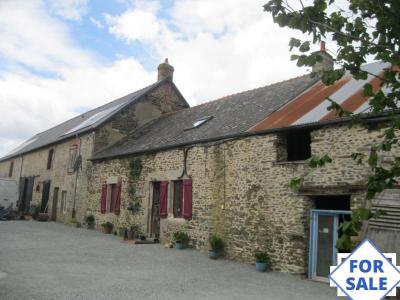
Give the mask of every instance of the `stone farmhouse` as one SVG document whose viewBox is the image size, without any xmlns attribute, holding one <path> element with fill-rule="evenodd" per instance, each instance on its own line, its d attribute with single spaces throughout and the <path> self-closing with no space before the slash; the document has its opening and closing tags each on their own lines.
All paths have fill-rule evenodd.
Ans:
<svg viewBox="0 0 400 300">
<path fill-rule="evenodd" d="M 6 156 L 0 159 L 0 176 L 18 180 L 20 185 L 20 211 L 26 211 L 32 203 L 39 204 L 42 212 L 48 212 L 52 220 L 66 222 L 74 217 L 82 223 L 86 215 L 94 214 L 97 226 L 106 221 L 112 222 L 115 228 L 137 224 L 148 238 L 160 238 L 162 242 L 170 241 L 174 230 L 182 229 L 190 234 L 193 246 L 200 250 L 207 250 L 209 234 L 217 233 L 226 242 L 226 258 L 252 262 L 255 250 L 263 250 L 269 253 L 273 269 L 291 273 L 306 274 L 311 278 L 324 280 L 336 259 L 335 242 L 339 236 L 337 228 L 342 221 L 350 218 L 351 209 L 366 205 L 365 196 L 366 181 L 370 171 L 366 164 L 357 164 L 351 157 L 352 151 L 368 154 L 370 145 L 379 140 L 387 119 L 385 115 L 368 114 L 368 99 L 362 96 L 362 86 L 369 81 L 376 91 L 380 86 L 379 80 L 370 75 L 366 81 L 356 81 L 348 74 L 334 85 L 325 87 L 318 78 L 306 75 L 190 107 L 173 82 L 173 67 L 166 61 L 158 66 L 158 81 L 154 84 L 78 116 L 33 137 Z M 387 215 L 370 222 L 367 233 L 389 252 L 400 243 L 398 232 L 400 228 L 400 195 L 397 190 L 385 191 L 373 204 L 386 211 Z M 349 119 L 336 117 L 335 113 L 327 112 L 328 96 L 349 110 L 360 114 L 360 124 L 349 128 Z M 310 169 L 307 160 L 313 155 L 322 155 L 329 152 L 335 161 L 320 169 Z M 314 71 L 333 68 L 332 58 L 323 49 L 319 52 L 324 59 L 314 67 Z M 371 73 L 380 74 L 388 66 L 377 62 L 363 66 Z M 302 189 L 294 190 L 287 186 L 291 178 L 304 176 Z M 390 163 L 390 158 L 381 157 L 382 163 Z"/>
</svg>

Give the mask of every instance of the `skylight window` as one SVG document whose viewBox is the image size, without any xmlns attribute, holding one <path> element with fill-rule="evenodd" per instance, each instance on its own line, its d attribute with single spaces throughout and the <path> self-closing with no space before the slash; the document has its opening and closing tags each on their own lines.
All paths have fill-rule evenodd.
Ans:
<svg viewBox="0 0 400 300">
<path fill-rule="evenodd" d="M 79 130 L 90 126 L 94 124 L 110 114 L 116 110 L 124 104 L 124 103 L 120 104 L 119 104 L 107 109 L 97 113 L 90 117 L 85 120 L 81 123 L 64 133 L 63 135 L 66 135 Z"/>
<path fill-rule="evenodd" d="M 193 122 L 192 127 L 185 129 L 186 130 L 194 129 L 199 127 L 214 117 L 211 116 L 207 116 L 202 118 L 201 118 Z"/>
</svg>

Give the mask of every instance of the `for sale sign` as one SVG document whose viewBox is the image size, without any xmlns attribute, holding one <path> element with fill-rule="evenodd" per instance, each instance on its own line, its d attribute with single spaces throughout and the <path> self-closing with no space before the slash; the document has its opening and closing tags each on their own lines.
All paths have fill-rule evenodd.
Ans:
<svg viewBox="0 0 400 300">
<path fill-rule="evenodd" d="M 338 258 L 339 266 L 331 266 L 330 281 L 330 285 L 338 288 L 338 296 L 346 296 L 350 299 L 357 300 L 378 300 L 388 296 L 396 296 L 396 288 L 400 283 L 400 271 L 396 264 L 396 253 L 383 253 L 369 240 L 367 239 L 350 254 L 338 254 Z"/>
</svg>

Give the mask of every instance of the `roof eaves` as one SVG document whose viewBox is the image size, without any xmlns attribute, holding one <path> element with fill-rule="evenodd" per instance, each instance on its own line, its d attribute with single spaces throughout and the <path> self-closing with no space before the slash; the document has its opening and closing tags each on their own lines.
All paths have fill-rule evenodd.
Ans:
<svg viewBox="0 0 400 300">
<path fill-rule="evenodd" d="M 135 151 L 131 151 L 124 153 L 114 155 L 94 157 L 88 160 L 95 161 L 102 161 L 121 158 L 132 155 L 148 154 L 163 151 L 184 147 L 192 146 L 212 142 L 226 140 L 256 136 L 260 136 L 274 133 L 292 131 L 290 130 L 312 129 L 316 129 L 329 126 L 345 124 L 352 121 L 352 117 L 346 117 L 344 118 L 336 119 L 303 124 L 287 126 L 287 127 L 274 128 L 253 132 L 248 132 L 248 131 L 239 133 L 210 138 L 187 142 L 174 144 L 161 147 L 157 147 L 145 150 Z M 377 114 L 370 113 L 359 116 L 359 121 L 366 123 L 371 123 L 389 121 L 391 114 L 400 114 L 400 109 L 394 111 Z"/>
</svg>

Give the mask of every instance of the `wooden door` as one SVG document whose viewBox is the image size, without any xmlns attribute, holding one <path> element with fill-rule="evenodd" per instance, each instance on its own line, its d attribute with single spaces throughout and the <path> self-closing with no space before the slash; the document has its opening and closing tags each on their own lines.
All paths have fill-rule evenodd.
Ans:
<svg viewBox="0 0 400 300">
<path fill-rule="evenodd" d="M 153 182 L 153 195 L 152 199 L 151 220 L 151 229 L 150 233 L 151 237 L 155 237 L 155 238 L 159 237 L 160 231 L 160 182 Z"/>
<path fill-rule="evenodd" d="M 43 182 L 43 187 L 42 194 L 41 207 L 40 211 L 43 213 L 47 212 L 49 198 L 50 188 L 51 181 L 49 180 Z"/>
<path fill-rule="evenodd" d="M 51 218 L 52 221 L 56 221 L 57 217 L 57 213 L 58 201 L 59 188 L 57 187 L 55 187 L 53 193 L 52 213 Z"/>
</svg>

